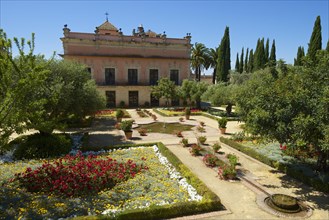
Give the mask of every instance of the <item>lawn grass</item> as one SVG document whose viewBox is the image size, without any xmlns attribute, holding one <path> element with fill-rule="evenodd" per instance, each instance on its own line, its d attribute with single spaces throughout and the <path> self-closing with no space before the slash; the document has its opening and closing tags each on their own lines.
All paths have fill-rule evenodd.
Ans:
<svg viewBox="0 0 329 220">
<path fill-rule="evenodd" d="M 191 125 L 186 125 L 178 123 L 163 123 L 157 122 L 155 123 L 154 123 L 142 125 L 139 126 L 138 129 L 144 129 L 148 131 L 146 132 L 153 133 L 161 133 L 172 134 L 176 132 L 183 131 L 190 131 L 193 126 Z"/>
</svg>

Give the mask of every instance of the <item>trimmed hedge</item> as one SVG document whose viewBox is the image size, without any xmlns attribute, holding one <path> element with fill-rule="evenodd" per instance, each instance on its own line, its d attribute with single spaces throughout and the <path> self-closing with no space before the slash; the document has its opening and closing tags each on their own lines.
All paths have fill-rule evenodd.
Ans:
<svg viewBox="0 0 329 220">
<path fill-rule="evenodd" d="M 220 137 L 220 141 L 256 159 L 274 168 L 279 170 L 296 179 L 308 185 L 313 187 L 317 190 L 328 193 L 329 191 L 329 182 L 324 182 L 321 180 L 317 178 L 311 177 L 306 175 L 302 170 L 294 168 L 294 166 L 290 164 L 285 164 L 281 163 L 278 161 L 273 160 L 265 156 L 250 148 L 229 139 L 222 137 Z"/>
<path fill-rule="evenodd" d="M 196 214 L 204 213 L 214 211 L 223 210 L 223 207 L 218 196 L 214 193 L 197 177 L 166 147 L 161 143 L 149 143 L 145 144 L 128 144 L 102 148 L 102 149 L 106 150 L 115 149 L 122 148 L 120 149 L 126 148 L 144 146 L 150 146 L 157 145 L 158 148 L 162 155 L 166 157 L 171 164 L 175 167 L 178 172 L 187 179 L 187 182 L 193 186 L 199 194 L 203 197 L 202 201 L 198 202 L 195 201 L 191 202 L 183 202 L 170 205 L 156 206 L 151 206 L 144 209 L 126 210 L 117 214 L 115 219 L 164 219 Z M 110 216 L 99 215 L 101 216 L 89 216 L 79 217 L 75 219 L 109 219 Z"/>
</svg>

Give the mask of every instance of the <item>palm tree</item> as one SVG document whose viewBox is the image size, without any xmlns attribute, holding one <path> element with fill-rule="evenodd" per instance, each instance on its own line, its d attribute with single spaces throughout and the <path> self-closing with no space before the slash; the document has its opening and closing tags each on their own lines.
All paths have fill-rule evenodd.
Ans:
<svg viewBox="0 0 329 220">
<path fill-rule="evenodd" d="M 207 63 L 205 67 L 207 70 L 210 66 L 210 68 L 213 68 L 213 74 L 212 81 L 214 85 L 215 83 L 216 77 L 216 73 L 217 63 L 218 59 L 219 47 L 215 47 L 215 50 L 214 48 L 210 48 L 209 50 Z"/>
<path fill-rule="evenodd" d="M 207 47 L 204 44 L 196 42 L 192 48 L 191 53 L 191 63 L 192 67 L 195 71 L 195 75 L 196 81 L 200 81 L 201 77 L 201 70 L 206 67 L 207 67 L 207 62 L 209 55 L 209 51 Z"/>
</svg>

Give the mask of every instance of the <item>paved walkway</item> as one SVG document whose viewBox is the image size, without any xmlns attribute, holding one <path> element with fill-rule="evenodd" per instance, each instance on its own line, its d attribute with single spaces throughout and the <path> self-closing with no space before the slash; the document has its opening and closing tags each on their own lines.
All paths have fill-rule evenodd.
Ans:
<svg viewBox="0 0 329 220">
<path fill-rule="evenodd" d="M 173 135 L 154 133 L 148 133 L 147 136 L 140 136 L 138 132 L 134 130 L 132 140 L 126 141 L 124 137 L 124 133 L 114 128 L 115 121 L 110 119 L 95 120 L 92 128 L 83 129 L 82 131 L 88 131 L 90 135 L 90 144 L 94 146 L 103 146 L 124 143 L 139 143 L 156 142 L 160 141 L 166 145 L 177 157 L 215 193 L 219 196 L 226 210 L 202 215 L 184 217 L 183 219 L 277 219 L 280 218 L 266 212 L 256 204 L 257 196 L 259 193 L 254 191 L 242 181 L 232 182 L 225 181 L 218 178 L 216 171 L 205 166 L 201 158 L 191 156 L 187 148 L 183 148 L 179 143 L 181 139 Z M 269 193 L 282 193 L 294 196 L 303 200 L 313 209 L 313 215 L 308 219 L 329 219 L 329 195 L 314 190 L 307 186 L 240 152 L 224 144 L 221 144 L 223 152 L 236 154 L 239 158 L 240 166 L 239 168 L 247 172 L 249 177 Z M 207 143 L 209 147 L 214 143 L 219 141 L 220 136 L 217 121 L 208 118 L 203 116 L 191 116 L 191 120 L 186 121 L 183 123 L 194 125 L 198 125 L 200 121 L 205 122 L 207 132 L 201 134 L 207 136 Z M 138 116 L 135 110 L 128 110 L 136 124 L 141 124 L 153 122 L 151 118 L 142 118 Z M 241 131 L 240 127 L 241 123 L 229 121 L 227 128 L 227 133 L 232 134 Z M 195 130 L 193 131 L 183 132 L 184 137 L 189 139 L 189 143 L 196 143 L 196 136 L 202 135 Z M 178 122 L 178 117 L 163 117 L 155 113 L 158 117 L 158 121 L 167 123 L 174 122 Z"/>
</svg>

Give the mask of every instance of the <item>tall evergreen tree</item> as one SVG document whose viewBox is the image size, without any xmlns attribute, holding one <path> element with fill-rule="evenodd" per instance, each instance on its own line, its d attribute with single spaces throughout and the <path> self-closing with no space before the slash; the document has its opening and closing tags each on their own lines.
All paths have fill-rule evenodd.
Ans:
<svg viewBox="0 0 329 220">
<path fill-rule="evenodd" d="M 265 53 L 264 42 L 264 38 L 261 39 L 263 40 L 258 39 L 256 48 L 254 56 L 254 70 L 256 70 L 263 69 L 265 66 Z"/>
<path fill-rule="evenodd" d="M 302 66 L 302 58 L 306 56 L 305 55 L 304 48 L 300 46 L 299 48 L 298 46 L 297 56 L 295 60 L 294 58 L 294 66 Z"/>
<path fill-rule="evenodd" d="M 218 59 L 218 63 L 216 72 L 217 78 L 217 82 L 221 81 L 223 82 L 227 82 L 228 80 L 228 76 L 230 68 L 231 70 L 231 66 L 230 61 L 231 63 L 230 56 L 230 44 L 229 27 L 225 27 L 225 32 L 220 44 L 219 55 Z"/>
<path fill-rule="evenodd" d="M 271 67 L 275 67 L 276 65 L 276 51 L 275 40 L 273 40 L 270 54 L 269 61 L 269 66 Z"/>
<path fill-rule="evenodd" d="M 327 42 L 326 51 L 329 52 L 329 39 Z"/>
<path fill-rule="evenodd" d="M 247 73 L 248 71 L 248 62 L 249 48 L 247 48 L 246 53 L 244 65 L 244 69 Z"/>
<path fill-rule="evenodd" d="M 240 65 L 239 58 L 239 53 L 237 53 L 235 67 L 235 71 L 238 72 L 239 72 Z"/>
<path fill-rule="evenodd" d="M 244 48 L 242 48 L 241 56 L 240 59 L 240 63 L 239 72 L 242 73 L 243 72 L 244 62 L 243 64 L 244 56 Z"/>
<path fill-rule="evenodd" d="M 253 49 L 250 50 L 248 65 L 248 72 L 251 73 L 254 71 L 254 56 Z"/>
<path fill-rule="evenodd" d="M 267 38 L 265 49 L 264 53 L 265 57 L 265 64 L 268 63 L 270 54 L 269 51 L 269 38 Z"/>
<path fill-rule="evenodd" d="M 310 41 L 308 45 L 308 49 L 307 56 L 309 56 L 312 61 L 316 64 L 317 63 L 316 59 L 316 55 L 317 51 L 322 49 L 322 40 L 321 25 L 321 21 L 320 16 L 317 16 L 316 20 L 314 24 L 313 31 L 311 36 Z"/>
</svg>

